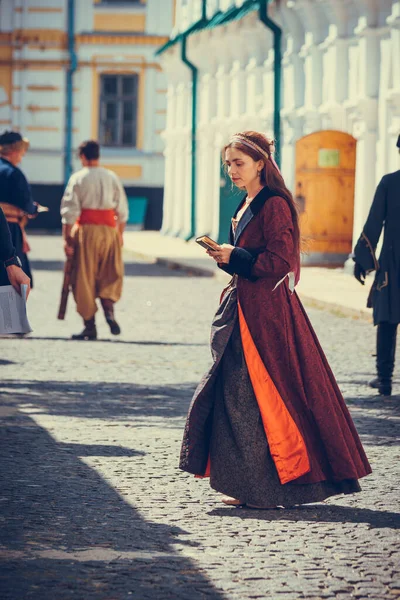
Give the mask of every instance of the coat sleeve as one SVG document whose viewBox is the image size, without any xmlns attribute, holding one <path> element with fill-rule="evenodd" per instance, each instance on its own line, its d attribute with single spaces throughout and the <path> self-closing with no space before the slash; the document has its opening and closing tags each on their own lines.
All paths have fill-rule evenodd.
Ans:
<svg viewBox="0 0 400 600">
<path fill-rule="evenodd" d="M 37 213 L 37 204 L 33 200 L 30 187 L 27 180 L 24 175 L 19 169 L 15 169 L 12 175 L 12 179 L 10 188 L 12 192 L 12 204 L 23 210 L 26 213 L 33 215 Z"/>
<path fill-rule="evenodd" d="M 292 270 L 294 257 L 293 221 L 290 209 L 286 201 L 279 197 L 273 197 L 268 200 L 260 217 L 262 222 L 264 236 L 266 240 L 266 247 L 260 251 L 256 251 L 236 246 L 232 252 L 229 267 L 235 273 L 248 279 L 254 280 L 258 278 L 273 278 L 278 281 L 284 277 Z"/>
<path fill-rule="evenodd" d="M 387 204 L 387 189 L 385 177 L 383 177 L 377 187 L 374 197 L 367 220 L 364 226 L 363 231 L 358 241 L 354 250 L 354 260 L 362 266 L 364 270 L 368 272 L 379 269 L 379 265 L 375 255 L 375 252 L 382 230 L 386 218 Z"/>
<path fill-rule="evenodd" d="M 1 208 L 0 209 L 0 261 L 4 261 L 14 256 L 15 254 L 15 249 L 13 246 L 10 232 L 7 221 Z"/>
</svg>

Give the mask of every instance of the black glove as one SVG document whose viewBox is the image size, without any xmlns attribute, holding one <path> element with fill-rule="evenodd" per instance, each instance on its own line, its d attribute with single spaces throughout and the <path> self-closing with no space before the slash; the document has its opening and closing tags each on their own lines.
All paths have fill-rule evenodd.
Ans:
<svg viewBox="0 0 400 600">
<path fill-rule="evenodd" d="M 363 285 L 365 284 L 366 272 L 362 266 L 358 263 L 356 262 L 354 266 L 354 277 Z"/>
</svg>

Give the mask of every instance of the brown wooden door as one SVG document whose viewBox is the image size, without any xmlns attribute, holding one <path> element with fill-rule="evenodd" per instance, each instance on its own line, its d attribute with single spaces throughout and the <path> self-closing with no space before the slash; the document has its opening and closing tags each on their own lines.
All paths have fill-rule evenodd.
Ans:
<svg viewBox="0 0 400 600">
<path fill-rule="evenodd" d="M 356 141 L 351 135 L 341 132 L 328 130 L 310 134 L 299 140 L 296 145 L 296 176 L 295 193 L 301 212 L 300 223 L 302 235 L 306 238 L 308 251 L 312 262 L 312 255 L 323 255 L 329 260 L 329 255 L 332 255 L 332 262 L 337 262 L 338 255 L 343 255 L 344 260 L 352 248 L 356 146 Z"/>
</svg>

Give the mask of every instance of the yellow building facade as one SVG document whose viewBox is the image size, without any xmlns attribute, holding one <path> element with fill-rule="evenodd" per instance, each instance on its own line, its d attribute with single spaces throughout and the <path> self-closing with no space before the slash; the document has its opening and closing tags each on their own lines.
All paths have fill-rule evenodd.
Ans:
<svg viewBox="0 0 400 600">
<path fill-rule="evenodd" d="M 71 171 L 80 167 L 75 150 L 83 139 L 98 139 L 102 147 L 102 163 L 116 172 L 121 178 L 130 195 L 146 196 L 149 200 L 151 228 L 157 228 L 161 221 L 163 177 L 164 173 L 163 143 L 160 134 L 165 128 L 166 106 L 166 81 L 155 52 L 168 38 L 174 19 L 174 0 L 9 0 L 0 3 L 0 130 L 15 129 L 30 139 L 31 147 L 21 166 L 33 187 L 34 198 L 57 208 L 65 179 Z"/>
</svg>

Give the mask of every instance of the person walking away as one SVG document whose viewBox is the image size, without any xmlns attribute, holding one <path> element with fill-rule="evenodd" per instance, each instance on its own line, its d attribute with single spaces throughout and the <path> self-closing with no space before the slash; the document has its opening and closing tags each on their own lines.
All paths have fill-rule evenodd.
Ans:
<svg viewBox="0 0 400 600">
<path fill-rule="evenodd" d="M 27 298 L 30 291 L 30 278 L 23 272 L 21 262 L 19 258 L 16 254 L 15 249 L 12 243 L 11 233 L 2 209 L 0 207 L 0 264 L 2 263 L 6 270 L 9 282 L 20 295 L 21 293 L 21 285 L 27 285 Z"/>
<path fill-rule="evenodd" d="M 248 131 L 233 136 L 223 151 L 223 159 L 233 183 L 246 192 L 232 220 L 230 242 L 207 252 L 219 265 L 234 277 L 223 293 L 212 327 L 211 344 L 213 364 L 197 388 L 187 419 L 181 451 L 180 468 L 201 477 L 210 476 L 211 488 L 226 495 L 222 500 L 225 504 L 246 505 L 252 508 L 273 508 L 321 501 L 336 494 L 360 492 L 358 479 L 370 473 L 371 469 L 349 412 L 321 347 L 294 288 L 299 279 L 300 265 L 300 238 L 297 209 L 272 155 L 273 143 L 262 133 Z"/>
<path fill-rule="evenodd" d="M 128 206 L 126 194 L 121 183 L 115 173 L 100 166 L 100 147 L 97 141 L 89 140 L 83 142 L 79 147 L 79 155 L 83 168 L 72 175 L 67 185 L 61 204 L 61 214 L 63 227 L 64 249 L 67 257 L 74 255 L 74 268 L 72 276 L 72 289 L 78 312 L 84 321 L 84 328 L 81 333 L 73 335 L 71 339 L 82 340 L 97 340 L 97 332 L 94 315 L 97 311 L 96 299 L 99 298 L 112 335 L 120 334 L 120 327 L 115 318 L 114 305 L 121 297 L 124 271 L 122 257 L 122 238 L 128 216 Z"/>
<path fill-rule="evenodd" d="M 28 219 L 36 217 L 40 208 L 46 210 L 33 201 L 30 187 L 25 176 L 18 166 L 29 147 L 29 142 L 27 138 L 23 138 L 20 133 L 12 131 L 5 131 L 0 137 L 0 206 L 3 210 L 10 229 L 13 246 L 15 247 L 16 255 L 19 259 L 23 270 L 32 282 L 32 275 L 29 260 L 27 254 L 30 250 L 25 230 Z M 0 265 L 0 285 L 9 285 L 9 280 L 6 268 Z"/>
<path fill-rule="evenodd" d="M 368 299 L 367 306 L 373 309 L 373 322 L 377 328 L 376 351 L 376 363 L 377 377 L 369 382 L 370 387 L 377 389 L 380 395 L 390 396 L 392 392 L 392 380 L 395 362 L 397 330 L 400 319 L 400 169 L 383 177 L 377 187 L 367 220 L 354 250 L 353 258 L 355 262 L 354 269 L 354 276 L 364 286 L 366 273 L 375 271 L 375 278 Z M 383 229 L 383 244 L 379 259 L 376 258 L 375 251 Z M 400 134 L 396 143 L 400 153 Z"/>
</svg>

